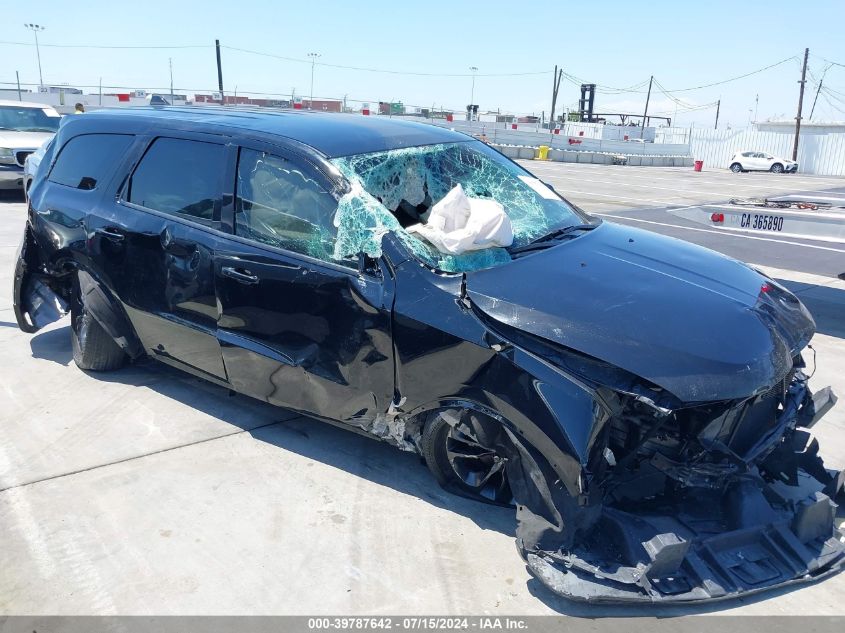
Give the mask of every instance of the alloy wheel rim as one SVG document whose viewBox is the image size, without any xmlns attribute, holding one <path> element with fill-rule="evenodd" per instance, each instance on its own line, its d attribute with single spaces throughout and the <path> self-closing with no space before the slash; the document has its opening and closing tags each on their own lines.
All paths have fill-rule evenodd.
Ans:
<svg viewBox="0 0 845 633">
<path fill-rule="evenodd" d="M 463 421 L 450 427 L 446 440 L 446 452 L 449 463 L 454 473 L 464 486 L 479 496 L 496 503 L 511 504 L 513 499 L 506 472 L 507 458 L 499 454 L 493 446 L 487 446 L 481 438 L 485 435 L 472 428 L 472 421 Z"/>
</svg>

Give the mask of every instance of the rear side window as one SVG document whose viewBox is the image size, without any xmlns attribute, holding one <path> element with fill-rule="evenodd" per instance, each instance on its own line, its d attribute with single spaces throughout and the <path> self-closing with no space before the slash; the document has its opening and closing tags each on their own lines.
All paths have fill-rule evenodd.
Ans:
<svg viewBox="0 0 845 633">
<path fill-rule="evenodd" d="M 222 175 L 225 167 L 224 146 L 219 144 L 180 139 L 158 138 L 153 143 L 140 162 L 130 181 L 127 197 L 127 201 L 151 209 L 170 214 L 176 214 L 202 220 L 212 220 L 221 195 Z"/>
<path fill-rule="evenodd" d="M 52 182 L 77 189 L 92 190 L 102 184 L 128 149 L 134 138 L 132 135 L 106 134 L 90 134 L 73 137 L 63 146 L 47 180 Z"/>
</svg>

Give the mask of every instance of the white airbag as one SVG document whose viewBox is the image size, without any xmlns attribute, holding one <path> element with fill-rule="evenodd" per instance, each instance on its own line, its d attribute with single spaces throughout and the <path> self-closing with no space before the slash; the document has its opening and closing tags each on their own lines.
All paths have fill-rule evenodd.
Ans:
<svg viewBox="0 0 845 633">
<path fill-rule="evenodd" d="M 507 247 L 513 243 L 513 232 L 511 223 L 502 205 L 494 200 L 467 197 L 459 183 L 442 199 L 433 206 L 426 223 L 413 225 L 407 228 L 408 232 L 421 236 L 442 252 L 457 255 L 470 251 L 480 250 L 492 247 Z"/>
</svg>

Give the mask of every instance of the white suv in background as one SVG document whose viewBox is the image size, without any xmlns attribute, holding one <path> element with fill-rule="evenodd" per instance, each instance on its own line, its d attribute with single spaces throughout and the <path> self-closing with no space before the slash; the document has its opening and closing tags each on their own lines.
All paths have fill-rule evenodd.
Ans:
<svg viewBox="0 0 845 633">
<path fill-rule="evenodd" d="M 735 173 L 747 171 L 768 171 L 776 173 L 793 173 L 797 172 L 798 164 L 794 161 L 769 154 L 765 152 L 753 151 L 744 151 L 734 154 L 729 163 L 729 169 Z"/>
<path fill-rule="evenodd" d="M 24 165 L 27 156 L 36 151 L 44 142 L 53 137 L 58 128 L 61 116 L 54 108 L 45 104 L 18 101 L 0 100 L 0 190 L 23 189 Z"/>
</svg>

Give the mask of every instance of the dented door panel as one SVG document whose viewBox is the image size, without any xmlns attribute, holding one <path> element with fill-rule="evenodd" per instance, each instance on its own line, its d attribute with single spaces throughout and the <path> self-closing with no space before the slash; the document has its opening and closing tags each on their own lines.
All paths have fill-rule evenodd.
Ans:
<svg viewBox="0 0 845 633">
<path fill-rule="evenodd" d="M 221 314 L 218 326 L 218 334 L 229 379 L 235 389 L 274 404 L 366 427 L 387 410 L 393 393 L 393 362 L 390 313 L 393 294 L 393 281 L 388 275 L 372 276 L 281 253 L 276 254 L 245 243 L 240 247 L 233 240 L 228 251 L 216 254 L 214 263 Z M 229 269 L 245 277 L 232 276 Z"/>
</svg>

